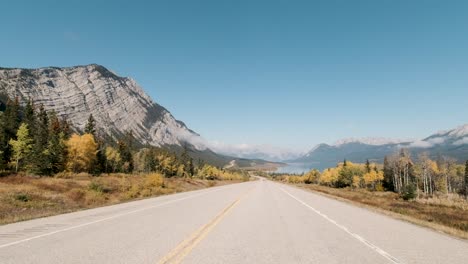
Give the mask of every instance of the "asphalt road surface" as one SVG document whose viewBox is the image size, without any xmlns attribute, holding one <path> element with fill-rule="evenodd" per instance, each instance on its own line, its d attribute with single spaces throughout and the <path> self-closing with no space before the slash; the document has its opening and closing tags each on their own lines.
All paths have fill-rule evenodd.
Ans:
<svg viewBox="0 0 468 264">
<path fill-rule="evenodd" d="M 0 226 L 0 263 L 38 263 L 42 264 L 67 263 L 280 263 L 441 263 L 447 264 L 468 263 L 468 242 L 461 240 L 361 208 L 292 187 L 261 179 L 261 180 L 160 197 L 2 226 Z"/>
</svg>

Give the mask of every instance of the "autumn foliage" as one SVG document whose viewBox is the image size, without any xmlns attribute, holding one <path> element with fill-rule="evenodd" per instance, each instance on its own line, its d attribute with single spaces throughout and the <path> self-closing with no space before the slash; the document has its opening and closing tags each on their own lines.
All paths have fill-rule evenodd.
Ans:
<svg viewBox="0 0 468 264">
<path fill-rule="evenodd" d="M 411 157 L 410 153 L 407 149 L 402 149 L 385 158 L 383 164 L 377 164 L 368 162 L 364 163 L 355 163 L 348 161 L 338 163 L 336 167 L 328 168 L 320 172 L 313 170 L 303 175 L 275 175 L 276 179 L 296 184 L 300 183 L 309 184 L 313 183 L 335 188 L 366 189 L 370 191 L 391 191 L 397 193 L 404 199 L 427 198 L 437 196 L 451 197 L 462 196 L 468 197 L 468 162 L 465 164 L 457 164 L 456 160 L 449 157 L 440 156 L 435 161 L 429 157 L 427 153 L 423 153 L 415 158 Z"/>
<path fill-rule="evenodd" d="M 288 175 L 276 176 L 279 178 L 290 183 L 319 184 L 327 186 L 340 188 L 344 187 L 359 188 L 366 188 L 370 190 L 382 190 L 383 171 L 380 170 L 376 164 L 363 164 L 348 162 L 339 163 L 336 167 L 326 169 L 321 173 L 317 170 L 312 170 L 300 176 L 296 175 Z"/>
<path fill-rule="evenodd" d="M 69 170 L 75 172 L 79 172 L 90 171 L 92 167 L 96 161 L 97 145 L 92 134 L 85 134 L 81 136 L 77 134 L 73 134 L 70 138 L 66 143 L 68 148 L 68 152 L 69 158 L 67 166 Z"/>
</svg>

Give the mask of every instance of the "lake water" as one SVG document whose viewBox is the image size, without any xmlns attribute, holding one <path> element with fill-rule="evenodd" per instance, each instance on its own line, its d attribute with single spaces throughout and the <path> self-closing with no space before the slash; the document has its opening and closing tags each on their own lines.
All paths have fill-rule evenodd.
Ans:
<svg viewBox="0 0 468 264">
<path fill-rule="evenodd" d="M 313 167 L 309 164 L 295 163 L 288 163 L 288 165 L 283 167 L 278 168 L 274 173 L 281 173 L 296 174 L 300 174 L 305 173 L 311 170 L 312 168 Z"/>
</svg>

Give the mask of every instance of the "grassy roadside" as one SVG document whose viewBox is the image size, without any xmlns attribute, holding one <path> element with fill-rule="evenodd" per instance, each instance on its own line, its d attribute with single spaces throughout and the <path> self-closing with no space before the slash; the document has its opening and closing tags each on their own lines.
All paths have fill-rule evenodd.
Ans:
<svg viewBox="0 0 468 264">
<path fill-rule="evenodd" d="M 390 216 L 439 231 L 463 239 L 468 239 L 468 203 L 459 197 L 452 197 L 451 199 L 443 198 L 420 199 L 411 201 L 405 201 L 399 197 L 396 193 L 388 192 L 372 192 L 365 190 L 353 190 L 348 188 L 340 189 L 312 184 L 291 184 L 303 189 L 320 193 L 332 198 L 352 203 L 356 205 L 368 208 Z"/>
<path fill-rule="evenodd" d="M 160 174 L 155 173 L 144 175 L 113 174 L 97 177 L 82 173 L 77 175 L 69 174 L 60 174 L 55 177 L 37 177 L 22 175 L 13 175 L 0 178 L 0 225 L 76 211 L 120 203 L 133 200 L 206 188 L 240 182 L 239 180 L 212 180 L 181 178 L 165 178 Z"/>
</svg>

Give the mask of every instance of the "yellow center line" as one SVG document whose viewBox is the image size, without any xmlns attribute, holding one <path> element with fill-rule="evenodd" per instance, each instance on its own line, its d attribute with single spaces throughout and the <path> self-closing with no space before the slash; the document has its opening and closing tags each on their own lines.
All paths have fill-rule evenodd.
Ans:
<svg viewBox="0 0 468 264">
<path fill-rule="evenodd" d="M 177 246 L 172 250 L 158 262 L 159 264 L 174 263 L 181 263 L 184 258 L 203 240 L 218 223 L 220 223 L 223 218 L 250 193 L 253 188 L 251 188 L 247 191 L 232 203 L 221 211 L 220 213 L 207 224 L 203 226 L 193 233 L 186 239 Z"/>
</svg>

